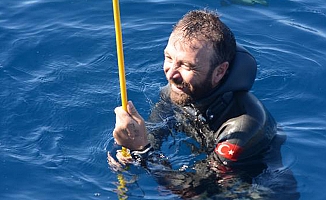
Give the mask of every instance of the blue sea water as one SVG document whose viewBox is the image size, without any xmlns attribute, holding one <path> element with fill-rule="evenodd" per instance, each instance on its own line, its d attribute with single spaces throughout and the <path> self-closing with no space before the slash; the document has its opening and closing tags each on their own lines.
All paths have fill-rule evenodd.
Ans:
<svg viewBox="0 0 326 200">
<path fill-rule="evenodd" d="M 113 143 L 112 134 L 115 121 L 114 108 L 120 105 L 120 99 L 112 5 L 111 0 L 1 0 L 0 7 L 0 199 L 123 199 L 177 199 L 179 198 L 158 184 L 152 176 L 140 168 L 134 168 L 122 174 L 107 165 L 106 152 L 120 148 Z M 268 0 L 267 4 L 245 4 L 238 0 L 203 0 L 199 1 L 169 0 L 120 0 L 120 7 L 124 46 L 128 99 L 133 101 L 140 113 L 147 118 L 153 105 L 158 99 L 158 90 L 167 83 L 162 70 L 163 52 L 173 24 L 188 11 L 194 9 L 208 8 L 219 12 L 223 21 L 234 31 L 238 43 L 247 48 L 256 58 L 258 65 L 258 73 L 252 92 L 264 103 L 279 124 L 279 134 L 287 135 L 287 139 L 281 150 L 284 168 L 291 170 L 297 182 L 297 190 L 300 194 L 300 199 L 326 199 L 325 189 L 326 145 L 326 108 L 324 104 L 326 99 L 325 82 L 326 66 L 326 2 L 319 0 Z M 265 180 L 272 185 L 274 180 Z"/>
</svg>

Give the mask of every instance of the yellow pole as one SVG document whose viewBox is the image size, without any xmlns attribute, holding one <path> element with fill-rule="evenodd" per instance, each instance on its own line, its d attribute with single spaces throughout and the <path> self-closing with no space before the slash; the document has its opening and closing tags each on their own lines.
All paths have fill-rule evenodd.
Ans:
<svg viewBox="0 0 326 200">
<path fill-rule="evenodd" d="M 127 100 L 126 83 L 124 65 L 124 59 L 123 48 L 122 37 L 121 24 L 120 19 L 119 0 L 112 0 L 113 2 L 114 21 L 115 27 L 116 41 L 117 51 L 118 63 L 119 73 L 120 89 L 121 95 L 122 107 L 126 112 L 127 110 Z M 122 155 L 128 158 L 129 154 L 125 147 L 122 147 Z"/>
</svg>

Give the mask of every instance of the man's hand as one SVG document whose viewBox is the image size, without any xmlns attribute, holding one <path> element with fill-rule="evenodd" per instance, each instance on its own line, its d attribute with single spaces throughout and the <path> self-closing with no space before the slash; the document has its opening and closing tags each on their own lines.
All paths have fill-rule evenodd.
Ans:
<svg viewBox="0 0 326 200">
<path fill-rule="evenodd" d="M 121 107 L 119 107 L 115 108 L 116 120 L 115 128 L 113 132 L 113 135 L 117 144 L 118 144 L 127 148 L 131 150 L 140 150 L 144 148 L 149 142 L 148 142 L 146 129 L 144 120 L 139 114 L 134 106 L 130 100 L 127 105 L 127 108 L 128 112 L 127 112 Z"/>
<path fill-rule="evenodd" d="M 122 166 L 132 163 L 134 161 L 131 156 L 127 157 L 123 156 L 120 149 L 119 151 L 118 149 L 116 156 L 119 162 L 118 162 L 111 156 L 110 152 L 107 152 L 107 157 L 109 166 L 115 171 L 123 171 L 124 167 Z"/>
</svg>

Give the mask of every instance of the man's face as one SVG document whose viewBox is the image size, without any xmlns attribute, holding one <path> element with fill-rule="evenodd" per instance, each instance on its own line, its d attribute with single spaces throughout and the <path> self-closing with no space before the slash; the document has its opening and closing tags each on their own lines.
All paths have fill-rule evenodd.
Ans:
<svg viewBox="0 0 326 200">
<path fill-rule="evenodd" d="M 164 70 L 167 80 L 169 81 L 171 94 L 171 99 L 175 104 L 184 105 L 204 97 L 213 89 L 212 80 L 212 70 L 210 70 L 210 59 L 213 54 L 213 50 L 212 45 L 207 44 L 207 43 L 196 39 L 191 41 L 182 39 L 180 34 L 176 33 L 172 33 L 170 37 L 167 45 L 164 51 L 165 58 L 164 63 Z"/>
</svg>

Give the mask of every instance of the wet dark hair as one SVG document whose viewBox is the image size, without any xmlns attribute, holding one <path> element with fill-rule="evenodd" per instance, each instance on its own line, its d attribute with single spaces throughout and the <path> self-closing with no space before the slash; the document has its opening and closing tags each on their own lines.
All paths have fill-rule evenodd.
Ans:
<svg viewBox="0 0 326 200">
<path fill-rule="evenodd" d="M 213 44 L 214 54 L 213 58 L 211 58 L 211 69 L 226 61 L 231 63 L 235 55 L 236 51 L 236 43 L 234 35 L 230 29 L 220 20 L 219 15 L 215 12 L 207 10 L 196 10 L 186 13 L 177 23 L 173 28 L 173 32 L 182 33 L 182 38 L 190 41 L 194 39 L 201 40 L 212 43 Z"/>
</svg>

